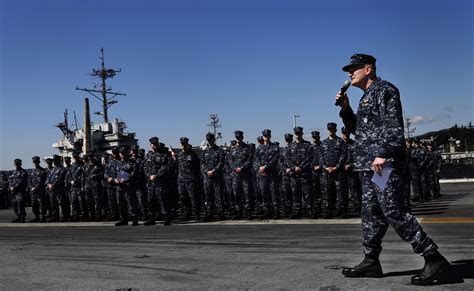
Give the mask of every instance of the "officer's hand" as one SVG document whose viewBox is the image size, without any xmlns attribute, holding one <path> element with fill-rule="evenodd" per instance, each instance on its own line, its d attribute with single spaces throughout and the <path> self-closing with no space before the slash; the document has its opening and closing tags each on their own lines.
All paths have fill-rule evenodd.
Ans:
<svg viewBox="0 0 474 291">
<path fill-rule="evenodd" d="M 295 171 L 297 174 L 301 173 L 301 168 L 298 166 L 295 167 Z"/>
<path fill-rule="evenodd" d="M 382 158 L 378 157 L 376 157 L 372 164 L 372 170 L 377 173 L 379 173 L 385 165 L 387 159 Z"/>
<path fill-rule="evenodd" d="M 113 180 L 110 176 L 107 180 L 107 182 L 111 183 Z"/>
<path fill-rule="evenodd" d="M 154 181 L 156 179 L 156 175 L 151 175 L 150 178 L 151 181 Z"/>
<path fill-rule="evenodd" d="M 314 171 L 319 171 L 320 167 L 321 166 L 315 166 L 314 169 Z"/>
<path fill-rule="evenodd" d="M 241 172 L 241 168 L 239 167 L 235 169 L 236 174 L 237 173 L 240 173 Z"/>
<path fill-rule="evenodd" d="M 258 172 L 260 173 L 264 173 L 266 168 L 265 166 L 260 166 Z"/>
<path fill-rule="evenodd" d="M 340 102 L 338 104 L 341 108 L 345 110 L 345 109 L 349 107 L 349 99 L 346 93 L 345 92 L 342 96 L 340 90 L 336 95 L 336 102 Z"/>
<path fill-rule="evenodd" d="M 214 172 L 211 170 L 212 171 L 207 171 L 207 175 L 210 177 L 213 176 Z"/>
<path fill-rule="evenodd" d="M 287 168 L 285 172 L 288 174 L 291 172 L 291 168 Z"/>
</svg>

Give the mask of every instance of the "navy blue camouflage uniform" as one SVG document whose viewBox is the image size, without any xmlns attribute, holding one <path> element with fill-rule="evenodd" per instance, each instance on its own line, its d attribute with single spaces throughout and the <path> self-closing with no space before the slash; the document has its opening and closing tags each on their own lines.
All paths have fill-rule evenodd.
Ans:
<svg viewBox="0 0 474 291">
<path fill-rule="evenodd" d="M 51 216 L 54 221 L 59 221 L 60 216 L 66 220 L 70 218 L 70 202 L 66 190 L 65 177 L 66 179 L 67 170 L 61 165 L 56 166 L 49 172 L 46 183 L 52 185 L 52 188 L 49 192 L 51 204 Z"/>
<path fill-rule="evenodd" d="M 39 166 L 33 169 L 29 178 L 29 185 L 31 196 L 32 211 L 36 218 L 40 218 L 40 214 L 44 220 L 46 214 L 46 205 L 45 201 L 46 197 L 46 192 L 45 185 L 47 177 L 47 172 L 43 167 Z"/>
<path fill-rule="evenodd" d="M 202 202 L 199 190 L 200 168 L 200 161 L 198 155 L 193 150 L 189 149 L 188 150 L 179 152 L 177 156 L 178 170 L 178 189 L 180 197 L 180 204 L 185 217 L 193 213 L 197 219 L 200 215 Z"/>
<path fill-rule="evenodd" d="M 157 219 L 163 216 L 169 220 L 171 217 L 171 204 L 169 192 L 169 187 L 170 183 L 168 180 L 170 177 L 170 169 L 171 163 L 169 155 L 162 149 L 158 148 L 154 151 L 150 151 L 146 154 L 144 164 L 144 172 L 147 177 L 148 201 L 148 207 L 147 220 L 150 221 Z M 154 181 L 151 180 L 151 175 L 156 177 Z"/>
<path fill-rule="evenodd" d="M 352 202 L 354 209 L 358 214 L 360 213 L 362 197 L 362 189 L 359 177 L 359 173 L 354 170 L 354 153 L 355 143 L 353 139 L 350 138 L 346 140 L 343 139 L 346 144 L 347 153 L 345 165 L 343 171 L 343 177 L 344 181 L 343 186 L 347 188 L 343 190 L 350 194 L 348 195 Z M 348 169 L 345 169 L 347 165 Z"/>
<path fill-rule="evenodd" d="M 252 181 L 251 177 L 252 159 L 252 149 L 248 144 L 241 142 L 232 147 L 228 155 L 228 162 L 232 183 L 232 187 L 235 198 L 235 210 L 240 213 L 241 213 L 244 207 L 248 214 L 254 207 L 254 200 L 251 194 Z M 236 172 L 237 168 L 241 169 L 239 173 Z"/>
<path fill-rule="evenodd" d="M 117 198 L 117 186 L 113 180 L 116 175 L 117 165 L 119 161 L 116 157 L 111 156 L 108 162 L 105 166 L 104 171 L 104 178 L 106 182 L 105 184 L 107 189 L 106 188 L 108 199 L 108 209 L 109 215 L 108 220 L 116 220 L 119 218 L 119 214 Z M 107 181 L 111 178 L 111 181 Z"/>
<path fill-rule="evenodd" d="M 89 198 L 88 200 L 82 190 L 83 168 L 83 163 L 76 160 L 76 162 L 70 165 L 66 170 L 67 171 L 65 180 L 67 185 L 69 189 L 69 197 L 71 205 L 71 212 L 72 218 L 77 218 L 81 217 L 85 219 L 89 216 L 88 206 Z"/>
<path fill-rule="evenodd" d="M 317 143 L 312 143 L 312 157 L 311 161 L 312 179 L 312 187 L 316 212 L 321 212 L 322 206 L 322 202 L 324 186 L 325 182 L 324 179 L 325 179 L 323 171 L 322 160 L 322 144 L 319 140 Z M 317 170 L 314 169 L 319 166 Z"/>
<path fill-rule="evenodd" d="M 100 218 L 104 217 L 107 211 L 103 195 L 102 194 L 102 185 L 101 180 L 103 176 L 103 170 L 102 166 L 98 163 L 94 161 L 90 161 L 83 166 L 83 172 L 82 187 L 84 191 L 84 196 L 86 197 L 88 212 L 91 218 Z"/>
<path fill-rule="evenodd" d="M 355 168 L 360 171 L 363 192 L 362 205 L 363 248 L 365 254 L 374 257 L 378 257 L 382 249 L 381 242 L 390 224 L 403 240 L 411 243 L 413 250 L 418 254 L 425 256 L 434 253 L 437 249 L 436 244 L 429 238 L 415 218 L 405 206 L 403 192 L 404 183 L 403 174 L 399 172 L 404 168 L 405 156 L 404 126 L 400 98 L 398 89 L 390 83 L 377 78 L 364 93 L 360 100 L 356 115 L 349 106 L 346 110 L 341 110 L 340 115 L 347 129 L 355 135 L 355 153 L 354 160 Z M 371 180 L 373 173 L 371 166 L 376 157 L 385 158 L 392 160 L 391 164 L 394 169 L 391 174 L 385 190 L 379 189 Z"/>
<path fill-rule="evenodd" d="M 343 173 L 342 171 L 345 164 L 347 151 L 344 141 L 340 137 L 336 136 L 333 139 L 329 138 L 325 139 L 322 143 L 321 155 L 323 168 L 324 169 L 328 167 L 337 167 L 334 172 L 330 173 L 325 170 L 324 171 L 325 179 L 323 195 L 323 205 L 327 213 L 329 213 L 335 208 L 339 211 L 344 211 L 347 206 L 347 193 L 344 193 L 345 186 L 344 185 Z"/>
<path fill-rule="evenodd" d="M 225 208 L 223 197 L 223 171 L 225 160 L 225 156 L 223 150 L 216 145 L 213 146 L 208 146 L 201 154 L 201 163 L 200 167 L 203 180 L 205 195 L 207 215 L 213 215 L 216 211 L 222 216 Z M 215 173 L 211 176 L 208 176 L 207 171 L 212 171 Z"/>
<path fill-rule="evenodd" d="M 28 178 L 27 171 L 21 168 L 13 171 L 9 178 L 8 182 L 12 198 L 13 207 L 17 218 L 22 219 L 26 218 L 26 213 L 25 209 L 27 196 Z"/>
<path fill-rule="evenodd" d="M 285 169 L 291 169 L 291 142 L 284 147 L 280 148 L 279 163 L 279 170 L 281 177 L 281 181 L 280 185 L 282 202 L 281 203 L 284 208 L 285 214 L 291 214 L 293 206 L 293 201 L 290 176 L 293 173 L 287 173 Z"/>
<path fill-rule="evenodd" d="M 137 180 L 137 176 L 138 172 L 137 165 L 133 160 L 127 158 L 116 163 L 116 168 L 115 175 L 114 179 L 118 179 L 119 172 L 127 173 L 128 177 L 123 183 L 117 183 L 117 200 L 119 212 L 122 221 L 127 221 L 130 215 L 132 219 L 138 219 L 140 212 L 138 199 L 136 194 Z"/>
<path fill-rule="evenodd" d="M 312 180 L 311 161 L 313 154 L 313 149 L 310 142 L 303 140 L 299 143 L 297 140 L 290 144 L 290 167 L 292 171 L 290 177 L 292 192 L 293 207 L 297 214 L 301 214 L 303 209 L 313 211 L 314 205 L 314 201 L 312 189 Z M 295 167 L 302 168 L 300 173 L 295 172 Z"/>
<path fill-rule="evenodd" d="M 255 152 L 254 169 L 257 173 L 257 177 L 258 187 L 262 198 L 263 208 L 269 212 L 278 213 L 280 210 L 280 201 L 278 179 L 279 146 L 275 143 L 271 142 L 272 143 L 260 145 Z M 263 166 L 266 170 L 262 173 L 259 172 L 259 168 Z"/>
</svg>

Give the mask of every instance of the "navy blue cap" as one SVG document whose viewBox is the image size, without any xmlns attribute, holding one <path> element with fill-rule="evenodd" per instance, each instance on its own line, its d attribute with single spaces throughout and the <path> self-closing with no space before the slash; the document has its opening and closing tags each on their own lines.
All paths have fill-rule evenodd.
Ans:
<svg viewBox="0 0 474 291">
<path fill-rule="evenodd" d="M 299 127 L 295 127 L 294 129 L 294 133 L 297 134 L 302 134 L 303 132 L 303 128 L 298 126 Z"/>
<path fill-rule="evenodd" d="M 212 133 L 208 132 L 206 135 L 206 140 L 209 140 L 207 141 L 211 140 L 215 140 L 215 135 Z"/>
<path fill-rule="evenodd" d="M 327 125 L 327 129 L 330 130 L 337 130 L 337 124 L 333 122 L 329 122 Z"/>
<path fill-rule="evenodd" d="M 237 137 L 243 137 L 243 133 L 244 134 L 242 131 L 238 130 L 237 130 L 235 131 L 234 132 L 234 136 Z"/>
<path fill-rule="evenodd" d="M 149 143 L 152 144 L 159 144 L 159 138 L 157 137 L 152 137 L 149 139 Z"/>
<path fill-rule="evenodd" d="M 355 54 L 351 56 L 351 60 L 349 64 L 343 67 L 342 70 L 346 72 L 349 72 L 352 68 L 360 66 L 367 64 L 371 64 L 371 65 L 375 66 L 376 60 L 373 56 L 368 55 L 364 54 Z"/>
<path fill-rule="evenodd" d="M 14 164 L 18 164 L 21 165 L 22 164 L 22 160 L 17 158 L 18 159 L 14 159 Z"/>
<path fill-rule="evenodd" d="M 190 141 L 189 140 L 187 137 L 181 137 L 180 139 L 180 143 L 182 144 L 186 144 Z"/>
<path fill-rule="evenodd" d="M 40 157 L 38 156 L 33 156 L 32 159 L 33 161 L 40 162 Z"/>
<path fill-rule="evenodd" d="M 269 129 L 264 129 L 262 132 L 262 136 L 270 136 L 271 134 L 271 130 Z"/>
<path fill-rule="evenodd" d="M 312 137 L 319 137 L 320 136 L 320 132 L 315 130 L 316 131 L 312 131 L 311 133 Z"/>
<path fill-rule="evenodd" d="M 263 143 L 264 139 L 263 140 L 263 136 L 259 136 L 258 135 L 257 140 L 259 143 Z"/>
<path fill-rule="evenodd" d="M 292 140 L 293 139 L 293 135 L 291 133 L 288 133 L 284 134 L 285 141 L 286 140 L 291 139 Z"/>
</svg>

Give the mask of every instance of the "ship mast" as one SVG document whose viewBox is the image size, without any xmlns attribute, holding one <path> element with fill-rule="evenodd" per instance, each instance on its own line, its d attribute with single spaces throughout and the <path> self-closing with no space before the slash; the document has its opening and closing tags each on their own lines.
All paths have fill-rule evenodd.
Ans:
<svg viewBox="0 0 474 291">
<path fill-rule="evenodd" d="M 117 100 L 112 100 L 117 96 L 127 96 L 123 93 L 112 92 L 111 86 L 107 87 L 106 82 L 107 79 L 112 78 L 119 72 L 121 72 L 121 69 L 117 70 L 111 69 L 107 69 L 105 65 L 104 54 L 104 50 L 105 49 L 101 48 L 101 54 L 100 58 L 101 62 L 101 69 L 93 69 L 91 76 L 99 78 L 101 81 L 101 85 L 94 85 L 94 89 L 82 88 L 76 87 L 76 90 L 84 91 L 89 93 L 99 100 L 102 104 L 102 112 L 95 112 L 99 115 L 103 115 L 104 123 L 109 123 L 108 114 L 108 109 L 114 104 L 118 102 Z M 100 93 L 99 96 L 93 93 Z"/>
</svg>

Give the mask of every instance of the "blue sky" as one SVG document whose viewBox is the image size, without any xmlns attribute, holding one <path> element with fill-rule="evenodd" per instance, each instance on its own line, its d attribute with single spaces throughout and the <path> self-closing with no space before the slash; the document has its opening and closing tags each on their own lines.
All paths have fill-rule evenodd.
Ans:
<svg viewBox="0 0 474 291">
<path fill-rule="evenodd" d="M 55 153 L 51 146 L 62 134 L 54 125 L 62 120 L 63 110 L 75 111 L 81 124 L 85 93 L 74 90 L 76 86 L 91 87 L 94 80 L 87 74 L 99 65 L 99 49 L 104 46 L 108 66 L 123 69 L 110 83 L 115 91 L 128 93 L 108 112 L 111 116 L 125 119 L 129 130 L 137 133 L 141 145 L 147 146 L 148 137 L 156 135 L 168 145 L 178 145 L 179 136 L 188 136 L 194 145 L 200 144 L 206 132 L 209 113 L 220 114 L 224 141 L 228 142 L 237 128 L 243 130 L 247 140 L 253 142 L 264 128 L 272 128 L 274 140 L 281 140 L 284 133 L 292 130 L 292 114 L 299 114 L 298 125 L 303 126 L 306 133 L 318 128 L 326 137 L 325 124 L 332 120 L 341 125 L 333 98 L 347 76 L 341 69 L 353 53 L 366 53 L 376 56 L 379 76 L 394 83 L 400 90 L 405 113 L 415 119 L 416 134 L 467 123 L 474 117 L 473 77 L 473 3 L 467 0 L 425 1 L 377 1 L 373 0 L 347 1 L 262 1 L 102 1 L 0 0 L 1 29 L 0 34 L 0 169 L 11 169 L 14 157 L 23 158 L 25 167 L 30 167 L 32 155 L 46 156 Z M 348 93 L 355 104 L 363 93 L 357 88 L 350 88 Z M 91 111 L 98 111 L 100 104 L 91 96 Z"/>
</svg>

